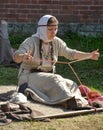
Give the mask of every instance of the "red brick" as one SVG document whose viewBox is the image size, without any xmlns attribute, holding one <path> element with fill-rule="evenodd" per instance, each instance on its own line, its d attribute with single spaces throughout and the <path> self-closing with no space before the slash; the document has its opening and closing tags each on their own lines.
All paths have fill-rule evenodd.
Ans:
<svg viewBox="0 0 103 130">
<path fill-rule="evenodd" d="M 32 0 L 17 0 L 17 3 L 29 4 L 32 3 L 30 1 Z"/>
<path fill-rule="evenodd" d="M 0 0 L 0 18 L 7 19 L 8 21 L 25 22 L 23 21 L 28 22 L 37 21 L 37 18 L 41 18 L 39 17 L 45 14 L 51 14 L 56 16 L 61 20 L 65 22 L 76 21 L 76 20 L 82 22 L 96 22 L 98 18 L 97 17 L 97 16 L 102 18 L 103 16 L 103 0 Z M 102 21 L 103 23 L 103 20 Z"/>
</svg>

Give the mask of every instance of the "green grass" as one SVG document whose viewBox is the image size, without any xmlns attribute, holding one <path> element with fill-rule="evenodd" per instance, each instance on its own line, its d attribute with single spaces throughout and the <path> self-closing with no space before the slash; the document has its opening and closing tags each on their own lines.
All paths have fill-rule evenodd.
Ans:
<svg viewBox="0 0 103 130">
<path fill-rule="evenodd" d="M 31 121 L 27 122 L 29 121 L 25 122 L 27 121 L 23 122 L 14 122 L 10 124 L 5 126 L 1 126 L 0 129 L 1 130 L 103 130 L 103 114 L 98 113 L 100 114 L 95 114 L 80 116 L 68 118 L 54 119 L 53 119 L 49 122 L 39 122 Z"/>
<path fill-rule="evenodd" d="M 85 63 L 75 63 L 75 65 L 72 65 L 72 66 L 79 78 L 82 83 L 83 84 L 93 89 L 93 88 L 98 90 L 102 92 L 103 94 L 103 81 L 102 79 L 103 75 L 102 68 L 98 68 L 94 67 L 93 69 L 92 64 L 91 62 L 91 66 L 85 67 L 87 61 L 81 61 Z M 78 85 L 80 84 L 77 79 L 73 72 L 72 71 L 69 66 L 65 65 L 58 65 L 57 69 L 59 74 L 64 75 L 62 76 L 73 80 L 77 83 L 78 83 Z"/>
<path fill-rule="evenodd" d="M 17 81 L 18 69 L 16 68 L 4 67 L 0 67 L 0 85 L 17 85 Z"/>
</svg>

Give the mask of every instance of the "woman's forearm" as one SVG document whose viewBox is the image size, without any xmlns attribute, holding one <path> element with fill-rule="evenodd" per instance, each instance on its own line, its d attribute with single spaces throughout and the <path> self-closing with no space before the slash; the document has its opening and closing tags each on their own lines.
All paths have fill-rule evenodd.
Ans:
<svg viewBox="0 0 103 130">
<path fill-rule="evenodd" d="M 97 50 L 99 49 L 95 50 L 91 52 L 85 53 L 87 52 L 76 51 L 74 54 L 74 59 L 87 59 L 98 60 L 99 56 L 100 55 L 98 51 L 100 50 Z"/>
<path fill-rule="evenodd" d="M 75 52 L 73 57 L 75 58 L 73 59 L 86 59 L 84 58 L 91 59 L 92 57 L 92 53 L 88 53 L 79 51 L 77 51 Z"/>
</svg>

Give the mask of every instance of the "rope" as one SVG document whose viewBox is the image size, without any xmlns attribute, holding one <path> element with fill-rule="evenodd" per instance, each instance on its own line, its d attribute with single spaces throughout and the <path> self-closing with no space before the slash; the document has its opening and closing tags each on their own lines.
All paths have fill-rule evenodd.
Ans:
<svg viewBox="0 0 103 130">
<path fill-rule="evenodd" d="M 74 69 L 71 65 L 69 61 L 68 63 L 68 67 L 69 66 L 76 77 L 80 84 L 81 85 L 83 85 L 77 74 Z M 89 102 L 89 103 L 95 111 L 96 112 L 97 111 L 96 107 L 93 106 L 87 93 L 85 89 L 83 88 L 84 91 Z"/>
<path fill-rule="evenodd" d="M 82 84 L 82 83 L 79 78 L 77 74 L 69 62 L 68 61 L 68 66 L 69 66 L 76 77 L 80 84 L 81 86 Z"/>
</svg>

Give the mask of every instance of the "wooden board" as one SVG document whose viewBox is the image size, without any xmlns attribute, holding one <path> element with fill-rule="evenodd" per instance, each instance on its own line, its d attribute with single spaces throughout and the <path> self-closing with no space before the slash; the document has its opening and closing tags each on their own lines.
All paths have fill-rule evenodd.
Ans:
<svg viewBox="0 0 103 130">
<path fill-rule="evenodd" d="M 103 108 L 97 108 L 95 109 L 85 110 L 71 111 L 60 113 L 56 114 L 52 114 L 44 116 L 41 116 L 34 118 L 37 119 L 50 118 L 50 119 L 57 118 L 61 118 L 70 117 L 83 115 L 88 114 L 94 114 L 98 113 L 103 112 Z"/>
</svg>

